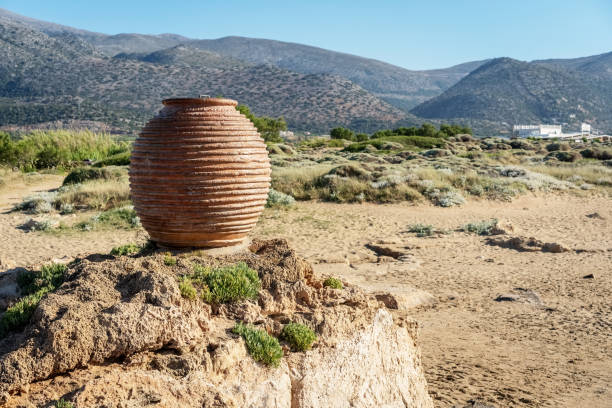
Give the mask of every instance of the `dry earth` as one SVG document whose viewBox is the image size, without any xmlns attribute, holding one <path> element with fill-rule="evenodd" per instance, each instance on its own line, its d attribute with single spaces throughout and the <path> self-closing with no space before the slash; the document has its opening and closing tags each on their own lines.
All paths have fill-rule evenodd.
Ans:
<svg viewBox="0 0 612 408">
<path fill-rule="evenodd" d="M 459 208 L 442 208 L 425 205 L 345 205 L 322 203 L 300 203 L 293 209 L 267 210 L 253 235 L 261 237 L 283 237 L 320 271 L 336 275 L 372 290 L 389 290 L 399 295 L 405 294 L 408 307 L 412 297 L 423 303 L 409 312 L 420 322 L 420 344 L 430 392 L 438 407 L 465 406 L 471 399 L 497 407 L 612 407 L 612 230 L 612 209 L 609 197 L 580 197 L 569 195 L 527 195 L 510 202 L 473 201 Z M 63 235 L 24 232 L 15 228 L 29 218 L 25 215 L 2 213 L 0 217 L 0 259 L 18 266 L 90 252 L 105 252 L 115 245 L 138 240 L 136 232 L 90 233 Z M 527 252 L 487 245 L 486 238 L 452 230 L 466 223 L 496 217 L 514 226 L 516 235 L 532 236 L 543 241 L 561 243 L 572 250 L 564 253 Z M 5 209 L 31 191 L 48 189 L 61 183 L 57 177 L 34 185 L 0 191 L 0 207 Z M 413 223 L 431 224 L 450 233 L 419 239 L 405 230 Z M 380 257 L 365 245 L 383 241 L 379 246 L 398 248 L 406 255 L 397 260 L 391 257 Z M 515 301 L 495 301 L 501 295 Z"/>
</svg>

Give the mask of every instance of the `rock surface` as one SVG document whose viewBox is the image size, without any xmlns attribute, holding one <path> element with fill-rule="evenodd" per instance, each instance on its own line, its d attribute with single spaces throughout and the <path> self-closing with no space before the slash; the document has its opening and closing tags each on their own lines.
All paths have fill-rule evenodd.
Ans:
<svg viewBox="0 0 612 408">
<path fill-rule="evenodd" d="M 535 238 L 531 237 L 516 236 L 514 237 L 487 238 L 487 244 L 495 246 L 499 246 L 505 248 L 514 249 L 518 251 L 531 252 L 538 252 L 536 251 L 556 253 L 567 252 L 570 250 L 561 244 L 557 243 L 549 243 L 543 242 Z"/>
<path fill-rule="evenodd" d="M 385 303 L 348 284 L 341 290 L 324 288 L 309 264 L 295 254 L 284 240 L 254 241 L 249 250 L 233 255 L 211 257 L 190 253 L 176 254 L 177 265 L 166 266 L 162 252 L 128 257 L 94 256 L 79 260 L 70 266 L 67 281 L 54 292 L 43 298 L 26 328 L 0 340 L 0 390 L 4 407 L 48 406 L 60 398 L 73 402 L 76 407 L 136 407 L 153 405 L 161 407 L 384 407 L 432 407 L 416 343 L 416 323 L 385 308 Z M 200 300 L 191 301 L 183 298 L 178 288 L 178 276 L 190 272 L 193 264 L 221 265 L 243 261 L 258 272 L 263 286 L 258 300 L 212 306 Z M 243 340 L 229 331 L 240 320 L 255 323 L 277 337 L 284 324 L 293 321 L 307 324 L 315 330 L 318 340 L 310 351 L 298 353 L 287 352 L 279 367 L 268 367 L 256 362 L 247 354 Z"/>
</svg>

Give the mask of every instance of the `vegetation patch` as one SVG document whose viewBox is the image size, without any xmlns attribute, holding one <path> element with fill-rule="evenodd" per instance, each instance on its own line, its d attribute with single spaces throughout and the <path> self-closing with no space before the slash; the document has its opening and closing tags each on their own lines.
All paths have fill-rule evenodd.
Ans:
<svg viewBox="0 0 612 408">
<path fill-rule="evenodd" d="M 130 146 L 126 143 L 117 141 L 107 134 L 84 131 L 76 131 L 56 130 L 54 131 L 34 131 L 22 137 L 14 139 L 5 133 L 0 133 L 0 164 L 18 168 L 24 171 L 33 171 L 38 169 L 57 168 L 71 168 L 87 160 L 100 160 L 116 154 L 128 151 Z"/>
<path fill-rule="evenodd" d="M 129 151 L 124 151 L 120 153 L 115 154 L 101 160 L 95 162 L 93 166 L 98 168 L 102 167 L 111 166 L 130 166 L 131 151 L 127 150 Z"/>
<path fill-rule="evenodd" d="M 245 299 L 257 299 L 261 285 L 259 277 L 256 271 L 250 268 L 243 261 L 233 265 L 213 268 L 196 264 L 193 269 L 195 273 L 181 277 L 179 285 L 183 284 L 184 288 L 180 291 L 188 295 L 184 297 L 190 298 L 191 291 L 190 286 L 199 292 L 199 297 L 206 302 L 219 304 L 224 303 L 233 302 Z"/>
<path fill-rule="evenodd" d="M 77 184 L 92 180 L 118 180 L 125 176 L 125 170 L 120 168 L 109 168 L 81 167 L 73 170 L 66 176 L 62 185 Z"/>
<path fill-rule="evenodd" d="M 299 323 L 289 323 L 283 327 L 281 334 L 281 338 L 288 342 L 293 350 L 298 351 L 305 351 L 310 349 L 313 342 L 317 340 L 315 332 L 307 326 Z"/>
<path fill-rule="evenodd" d="M 478 235 L 492 235 L 493 231 L 497 227 L 498 221 L 497 219 L 493 219 L 489 220 L 485 220 L 476 222 L 469 223 L 465 225 L 461 228 L 464 232 L 474 233 Z"/>
<path fill-rule="evenodd" d="M 166 266 L 173 266 L 177 264 L 177 262 L 176 258 L 174 258 L 170 252 L 166 252 L 164 255 L 164 257 L 163 261 Z"/>
<path fill-rule="evenodd" d="M 341 280 L 337 278 L 333 277 L 328 277 L 328 278 L 324 280 L 323 285 L 324 287 L 328 287 L 334 289 L 343 289 L 343 284 Z"/>
<path fill-rule="evenodd" d="M 4 337 L 11 332 L 21 328 L 27 324 L 41 299 L 48 293 L 54 290 L 63 283 L 67 269 L 66 265 L 60 264 L 49 264 L 43 266 L 40 271 L 28 271 L 17 276 L 17 282 L 21 292 L 24 296 L 12 306 L 7 309 L 0 319 L 0 338 Z"/>
<path fill-rule="evenodd" d="M 74 408 L 74 405 L 70 402 L 63 399 L 56 401 L 54 407 L 57 408 Z"/>
<path fill-rule="evenodd" d="M 117 208 L 105 211 L 93 217 L 88 221 L 77 223 L 75 227 L 80 230 L 84 231 L 88 231 L 96 229 L 103 229 L 107 228 L 114 229 L 133 229 L 141 226 L 140 220 L 132 206 L 127 207 Z"/>
<path fill-rule="evenodd" d="M 268 194 L 268 198 L 266 203 L 266 207 L 289 207 L 295 204 L 295 199 L 291 196 L 287 194 L 281 192 L 271 188 Z"/>
<path fill-rule="evenodd" d="M 116 256 L 132 255 L 140 252 L 143 248 L 143 246 L 131 243 L 129 244 L 128 244 L 112 248 L 110 254 Z"/>
<path fill-rule="evenodd" d="M 418 224 L 413 224 L 408 227 L 408 231 L 416 234 L 417 237 L 424 237 L 433 235 L 434 231 L 434 229 L 432 225 L 428 225 L 417 223 Z"/>
<path fill-rule="evenodd" d="M 258 361 L 271 366 L 278 367 L 283 356 L 283 352 L 277 339 L 269 334 L 264 329 L 258 329 L 251 325 L 246 325 L 242 323 L 237 323 L 232 332 L 239 335 L 244 339 L 247 350 L 254 360 Z"/>
</svg>

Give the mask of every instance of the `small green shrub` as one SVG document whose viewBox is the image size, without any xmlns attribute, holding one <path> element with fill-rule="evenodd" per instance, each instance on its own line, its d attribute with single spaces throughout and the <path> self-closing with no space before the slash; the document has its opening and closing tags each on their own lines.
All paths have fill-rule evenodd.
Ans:
<svg viewBox="0 0 612 408">
<path fill-rule="evenodd" d="M 184 276 L 189 279 L 192 286 L 199 291 L 201 300 L 211 303 L 226 303 L 246 299 L 257 299 L 261 285 L 257 272 L 250 268 L 243 262 L 239 262 L 238 264 L 214 268 L 197 264 L 193 266 L 194 274 Z"/>
<path fill-rule="evenodd" d="M 265 330 L 256 328 L 251 325 L 246 325 L 242 323 L 237 323 L 233 329 L 233 333 L 240 335 L 244 340 L 248 351 L 254 360 L 273 366 L 278 366 L 283 356 L 283 352 L 277 339 L 266 332 Z"/>
<path fill-rule="evenodd" d="M 247 266 L 243 261 L 235 265 L 216 268 L 211 270 L 203 275 L 199 275 L 210 291 L 210 301 L 217 303 L 225 303 L 245 299 L 257 299 L 261 285 L 257 272 Z"/>
<path fill-rule="evenodd" d="M 40 271 L 28 271 L 17 276 L 17 283 L 21 291 L 25 296 L 12 306 L 7 309 L 0 319 L 0 338 L 4 337 L 10 332 L 19 329 L 27 324 L 41 299 L 48 293 L 54 290 L 63 283 L 67 269 L 66 265 L 60 264 L 49 264 L 43 266 Z"/>
<path fill-rule="evenodd" d="M 55 402 L 55 408 L 74 408 L 74 406 L 71 402 L 67 401 L 62 398 L 62 399 L 59 400 Z"/>
<path fill-rule="evenodd" d="M 119 169 L 114 169 L 87 167 L 82 167 L 73 170 L 66 176 L 63 182 L 63 185 L 76 184 L 82 183 L 86 181 L 93 180 L 104 180 L 119 179 L 123 176 L 124 172 Z"/>
<path fill-rule="evenodd" d="M 106 228 L 119 229 L 133 229 L 140 226 L 140 220 L 135 211 L 131 206 L 124 206 L 126 207 L 115 208 L 101 213 L 91 218 L 90 220 L 77 223 L 74 227 L 83 231 L 89 231 L 95 229 L 102 229 Z"/>
<path fill-rule="evenodd" d="M 413 224 L 408 227 L 408 231 L 416 234 L 417 237 L 421 237 L 430 236 L 433 234 L 434 230 L 432 225 L 427 225 L 417 223 L 419 224 Z"/>
<path fill-rule="evenodd" d="M 170 252 L 168 252 L 164 254 L 164 264 L 167 266 L 172 266 L 176 265 L 177 261 L 176 258 L 174 258 Z"/>
<path fill-rule="evenodd" d="M 51 263 L 52 264 L 43 265 L 39 271 L 29 271 L 22 273 L 17 276 L 17 283 L 21 291 L 21 293 L 27 295 L 32 294 L 42 289 L 48 289 L 52 290 L 62 284 L 65 278 L 65 273 L 67 270 L 67 266 L 63 264 Z"/>
<path fill-rule="evenodd" d="M 307 326 L 297 323 L 289 323 L 282 328 L 281 337 L 289 343 L 294 350 L 301 351 L 305 351 L 311 348 L 312 343 L 317 339 L 315 332 Z"/>
<path fill-rule="evenodd" d="M 142 246 L 135 244 L 131 243 L 129 244 L 124 245 L 116 247 L 115 247 L 111 250 L 110 254 L 116 256 L 130 255 L 135 254 L 141 251 L 142 250 Z"/>
<path fill-rule="evenodd" d="M 477 222 L 468 223 L 462 227 L 462 230 L 466 232 L 475 233 L 478 235 L 491 235 L 493 230 L 497 226 L 498 220 L 496 219 L 489 220 L 485 220 Z"/>
<path fill-rule="evenodd" d="M 295 199 L 291 196 L 273 189 L 270 189 L 268 196 L 267 202 L 266 203 L 266 207 L 280 207 L 284 206 L 287 207 L 291 206 L 295 204 Z"/>
<path fill-rule="evenodd" d="M 328 287 L 334 289 L 343 289 L 343 286 L 342 281 L 334 277 L 328 277 L 323 283 L 323 287 Z"/>
<path fill-rule="evenodd" d="M 180 278 L 179 285 L 179 289 L 183 297 L 188 299 L 190 300 L 194 300 L 197 296 L 197 291 L 195 287 L 194 287 L 191 279 L 187 276 L 184 276 Z"/>
</svg>

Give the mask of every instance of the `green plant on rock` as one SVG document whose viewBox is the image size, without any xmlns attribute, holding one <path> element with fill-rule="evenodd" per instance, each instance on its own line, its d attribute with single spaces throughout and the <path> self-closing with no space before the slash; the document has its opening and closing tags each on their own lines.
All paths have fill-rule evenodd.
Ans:
<svg viewBox="0 0 612 408">
<path fill-rule="evenodd" d="M 250 268 L 243 262 L 236 263 L 238 264 L 219 267 L 211 267 L 198 264 L 193 265 L 193 274 L 182 276 L 182 280 L 188 279 L 188 283 L 184 283 L 185 289 L 180 289 L 186 293 L 191 292 L 187 285 L 191 285 L 199 294 L 199 297 L 204 301 L 210 303 L 224 303 L 233 302 L 246 299 L 257 299 L 261 285 L 259 277 L 256 271 Z M 190 298 L 191 295 L 183 296 Z"/>
<path fill-rule="evenodd" d="M 466 232 L 474 233 L 478 235 L 491 235 L 494 229 L 497 225 L 498 221 L 497 219 L 493 219 L 489 220 L 485 220 L 476 222 L 469 223 L 463 226 L 461 229 Z"/>
<path fill-rule="evenodd" d="M 313 342 L 317 340 L 315 332 L 307 326 L 299 323 L 289 323 L 283 327 L 280 337 L 287 341 L 291 346 L 293 350 L 300 351 L 305 351 L 311 348 Z"/>
<path fill-rule="evenodd" d="M 116 247 L 115 247 L 111 250 L 110 254 L 116 256 L 130 255 L 135 254 L 140 252 L 143 248 L 142 246 L 135 244 L 131 243 L 129 244 L 124 245 Z"/>
<path fill-rule="evenodd" d="M 176 258 L 174 258 L 170 252 L 166 252 L 164 255 L 164 264 L 167 266 L 172 266 L 176 265 L 177 262 Z"/>
<path fill-rule="evenodd" d="M 182 276 L 179 281 L 179 289 L 183 297 L 190 300 L 195 300 L 197 296 L 197 291 L 192 282 L 191 278 L 186 276 Z"/>
<path fill-rule="evenodd" d="M 0 338 L 4 337 L 10 332 L 23 327 L 27 324 L 42 298 L 48 293 L 54 290 L 62 284 L 65 279 L 65 274 L 67 270 L 67 266 L 62 264 L 49 264 L 42 267 L 40 271 L 28 271 L 17 276 L 17 283 L 23 296 L 12 306 L 7 309 L 0 319 Z"/>
<path fill-rule="evenodd" d="M 323 283 L 323 287 L 328 287 L 334 289 L 343 289 L 343 285 L 342 281 L 337 278 L 333 277 L 328 277 L 330 278 L 325 279 Z"/>
<path fill-rule="evenodd" d="M 242 323 L 237 323 L 232 332 L 241 336 L 245 342 L 247 350 L 254 360 L 270 365 L 275 367 L 279 365 L 283 356 L 283 352 L 277 339 L 269 334 L 264 329 L 258 329 L 251 325 L 246 325 Z"/>
<path fill-rule="evenodd" d="M 55 408 L 74 408 L 74 406 L 71 402 L 67 401 L 62 398 L 61 399 L 55 402 Z"/>
</svg>

